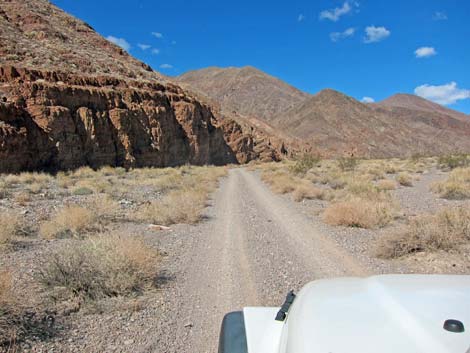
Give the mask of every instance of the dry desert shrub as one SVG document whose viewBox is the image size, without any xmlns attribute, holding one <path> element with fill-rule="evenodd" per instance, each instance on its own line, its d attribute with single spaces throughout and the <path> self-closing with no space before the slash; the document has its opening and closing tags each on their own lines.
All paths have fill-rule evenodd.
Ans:
<svg viewBox="0 0 470 353">
<path fill-rule="evenodd" d="M 264 182 L 270 185 L 272 191 L 276 193 L 283 194 L 290 193 L 294 191 L 297 186 L 299 182 L 299 178 L 297 178 L 283 171 L 277 171 L 275 172 L 263 172 L 261 177 Z"/>
<path fill-rule="evenodd" d="M 321 160 L 319 156 L 311 154 L 303 154 L 295 160 L 295 162 L 290 168 L 290 170 L 293 174 L 298 175 L 302 175 L 306 174 L 309 170 L 317 166 Z"/>
<path fill-rule="evenodd" d="M 439 166 L 441 169 L 452 170 L 456 168 L 464 168 L 470 166 L 470 155 L 466 154 L 458 154 L 454 155 L 450 155 L 444 156 L 439 157 L 438 162 L 437 162 Z"/>
<path fill-rule="evenodd" d="M 432 190 L 438 193 L 442 198 L 457 200 L 470 198 L 470 168 L 458 168 L 453 170 L 446 181 L 436 183 L 432 186 Z"/>
<path fill-rule="evenodd" d="M 4 271 L 0 271 L 0 350 L 2 347 L 2 345 L 6 344 L 14 340 L 17 334 L 18 327 L 15 319 L 16 315 L 16 303 L 15 296 L 11 288 L 11 276 L 8 272 Z"/>
<path fill-rule="evenodd" d="M 39 234 L 46 239 L 51 239 L 68 236 L 77 237 L 81 236 L 84 232 L 93 228 L 97 219 L 97 215 L 91 210 L 77 206 L 66 206 L 60 210 L 53 216 L 51 220 L 47 221 L 40 225 Z"/>
<path fill-rule="evenodd" d="M 388 179 L 384 179 L 377 182 L 377 187 L 381 190 L 385 190 L 385 191 L 389 190 L 393 190 L 396 189 L 397 185 L 397 183 L 393 180 Z"/>
<path fill-rule="evenodd" d="M 191 189 L 175 190 L 170 192 L 160 201 L 154 201 L 139 208 L 133 217 L 137 220 L 140 221 L 168 226 L 172 224 L 185 223 L 193 224 L 196 223 L 202 219 L 202 213 L 206 205 L 206 201 L 207 195 L 206 190 L 190 188 Z"/>
<path fill-rule="evenodd" d="M 383 258 L 395 258 L 421 251 L 431 252 L 441 250 L 447 251 L 456 247 L 461 243 L 470 241 L 470 210 L 462 208 L 450 208 L 442 211 L 435 215 L 426 215 L 420 216 L 410 221 L 408 225 L 396 232 L 391 234 L 380 240 L 377 249 L 377 256 Z"/>
<path fill-rule="evenodd" d="M 323 215 L 323 219 L 327 224 L 364 228 L 368 228 L 383 227 L 393 220 L 395 213 L 395 209 L 391 203 L 382 201 L 373 201 L 357 197 L 353 197 L 347 200 L 334 203 L 327 207 Z"/>
<path fill-rule="evenodd" d="M 325 191 L 315 186 L 310 182 L 305 180 L 303 180 L 298 183 L 293 192 L 293 197 L 295 201 L 301 201 L 305 199 L 324 199 L 325 195 Z"/>
<path fill-rule="evenodd" d="M 108 195 L 101 195 L 94 198 L 87 204 L 87 208 L 91 210 L 95 216 L 102 224 L 104 220 L 114 220 L 117 216 L 120 209 L 119 203 L 113 199 Z"/>
<path fill-rule="evenodd" d="M 159 256 L 158 251 L 146 245 L 142 238 L 121 235 L 103 234 L 72 245 L 65 245 L 50 256 L 49 260 L 38 274 L 39 280 L 49 289 L 65 288 L 70 296 L 86 300 L 126 295 L 139 292 L 153 285 L 157 276 Z"/>
<path fill-rule="evenodd" d="M 401 185 L 404 186 L 412 186 L 413 184 L 413 179 L 411 175 L 405 172 L 401 172 L 403 173 L 399 173 L 396 177 L 397 182 Z"/>
<path fill-rule="evenodd" d="M 359 160 L 356 158 L 352 156 L 347 156 L 349 157 L 342 157 L 337 160 L 338 166 L 342 171 L 351 171 L 355 169 L 358 165 L 359 164 Z"/>
<path fill-rule="evenodd" d="M 20 216 L 12 211 L 6 211 L 2 210 L 0 214 L 0 246 L 9 244 L 13 239 L 20 229 L 21 225 L 21 220 Z"/>
</svg>

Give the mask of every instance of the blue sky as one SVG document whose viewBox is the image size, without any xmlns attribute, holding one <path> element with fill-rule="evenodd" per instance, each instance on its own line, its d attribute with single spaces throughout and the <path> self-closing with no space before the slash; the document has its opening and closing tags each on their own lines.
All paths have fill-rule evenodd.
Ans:
<svg viewBox="0 0 470 353">
<path fill-rule="evenodd" d="M 470 0 L 382 0 L 252 1 L 244 0 L 234 1 L 206 0 L 194 1 L 170 0 L 161 1 L 143 0 L 132 1 L 116 0 L 52 0 L 56 5 L 93 26 L 100 34 L 124 46 L 133 55 L 149 64 L 155 69 L 168 75 L 177 75 L 186 71 L 211 66 L 254 66 L 307 92 L 314 93 L 324 88 L 333 88 L 361 100 L 367 96 L 378 101 L 398 92 L 414 93 L 470 114 Z"/>
</svg>

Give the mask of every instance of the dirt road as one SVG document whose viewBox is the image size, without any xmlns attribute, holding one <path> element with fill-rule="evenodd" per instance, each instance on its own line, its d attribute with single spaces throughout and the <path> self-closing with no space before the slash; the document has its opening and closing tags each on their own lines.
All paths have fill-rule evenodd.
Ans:
<svg viewBox="0 0 470 353">
<path fill-rule="evenodd" d="M 297 290 L 311 280 L 328 277 L 357 275 L 362 276 L 370 274 L 367 270 L 334 242 L 319 233 L 305 215 L 299 213 L 295 206 L 270 191 L 255 174 L 244 169 L 233 169 L 222 183 L 208 212 L 208 220 L 201 225 L 192 245 L 179 259 L 185 259 L 185 269 L 176 279 L 167 318 L 168 322 L 159 322 L 167 326 L 165 344 L 152 347 L 158 351 L 199 352 L 216 352 L 219 328 L 224 313 L 254 305 L 280 305 L 289 289 Z"/>
</svg>

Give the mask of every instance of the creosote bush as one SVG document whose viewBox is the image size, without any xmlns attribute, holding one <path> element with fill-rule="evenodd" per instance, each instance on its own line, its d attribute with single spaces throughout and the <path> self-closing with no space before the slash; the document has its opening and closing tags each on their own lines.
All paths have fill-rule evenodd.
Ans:
<svg viewBox="0 0 470 353">
<path fill-rule="evenodd" d="M 291 166 L 291 172 L 298 175 L 301 175 L 306 173 L 311 169 L 316 166 L 317 166 L 320 161 L 321 160 L 319 156 L 311 154 L 304 154 L 302 155 L 296 159 L 294 165 Z"/>
<path fill-rule="evenodd" d="M 347 156 L 349 157 L 342 157 L 337 160 L 338 166 L 342 171 L 351 171 L 355 169 L 359 163 L 358 159 L 356 157 L 352 156 Z"/>
<path fill-rule="evenodd" d="M 443 156 L 439 157 L 438 162 L 439 166 L 443 169 L 453 169 L 461 167 L 466 167 L 470 166 L 470 155 L 464 154 L 457 154 L 455 155 L 451 155 Z"/>
<path fill-rule="evenodd" d="M 145 244 L 142 238 L 122 235 L 102 234 L 71 245 L 66 245 L 54 252 L 38 274 L 39 281 L 48 289 L 62 288 L 66 289 L 70 297 L 76 297 L 86 300 L 92 300 L 109 297 L 128 295 L 139 292 L 154 285 L 158 270 L 159 252 Z"/>
<path fill-rule="evenodd" d="M 435 215 L 423 215 L 411 220 L 407 226 L 381 239 L 378 244 L 377 251 L 377 256 L 383 258 L 397 258 L 406 255 L 418 252 L 432 252 L 440 250 L 447 251 L 455 248 L 460 244 L 466 242 L 470 242 L 470 210 L 462 208 L 450 208 L 442 211 Z"/>
</svg>

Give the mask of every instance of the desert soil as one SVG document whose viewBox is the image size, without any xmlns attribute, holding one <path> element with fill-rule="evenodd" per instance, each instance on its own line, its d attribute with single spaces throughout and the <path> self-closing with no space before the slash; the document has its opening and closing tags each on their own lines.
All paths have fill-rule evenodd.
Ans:
<svg viewBox="0 0 470 353">
<path fill-rule="evenodd" d="M 150 243 L 158 247 L 165 255 L 161 267 L 158 289 L 133 301 L 122 303 L 110 301 L 57 320 L 57 333 L 48 340 L 29 341 L 21 346 L 25 351 L 48 352 L 216 352 L 220 323 L 225 313 L 247 306 L 279 306 L 290 289 L 297 291 L 307 282 L 317 279 L 342 276 L 366 276 L 375 274 L 397 272 L 418 272 L 404 261 L 395 262 L 378 260 L 371 253 L 370 245 L 375 237 L 374 231 L 325 226 L 312 210 L 324 207 L 313 202 L 296 203 L 287 196 L 275 195 L 260 179 L 257 173 L 241 168 L 229 170 L 229 177 L 223 178 L 206 211 L 205 220 L 198 225 L 175 225 L 168 231 L 154 231 L 143 225 L 121 225 L 121 227 L 135 227 L 131 231 L 143 234 Z M 417 183 L 422 193 L 430 193 L 425 187 L 431 180 L 440 179 L 440 175 L 434 174 Z M 34 250 L 25 249 L 32 257 L 45 248 Z M 453 272 L 468 272 L 468 268 L 453 268 Z M 19 255 L 10 259 L 10 266 L 14 265 Z M 412 188 L 406 188 L 396 193 L 412 192 Z M 397 195 L 403 203 L 408 197 L 404 195 Z"/>
</svg>

